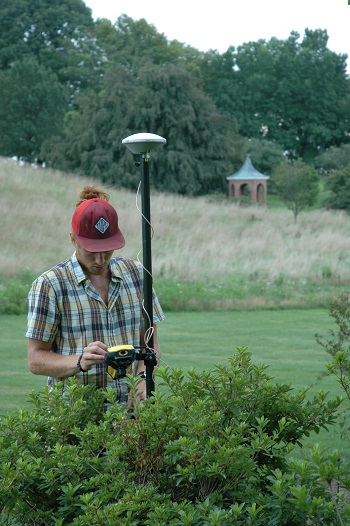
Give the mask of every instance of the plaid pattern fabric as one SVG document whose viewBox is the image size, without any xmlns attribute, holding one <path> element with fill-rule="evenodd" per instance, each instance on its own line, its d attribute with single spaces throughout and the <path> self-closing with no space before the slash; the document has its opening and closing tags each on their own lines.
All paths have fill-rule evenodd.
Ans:
<svg viewBox="0 0 350 526">
<path fill-rule="evenodd" d="M 96 290 L 84 273 L 74 253 L 72 258 L 55 266 L 35 280 L 28 295 L 28 324 L 26 337 L 52 343 L 51 352 L 67 355 L 75 354 L 80 355 L 88 344 L 94 341 L 101 341 L 109 347 L 123 344 L 140 345 L 139 333 L 143 320 L 142 304 L 143 296 L 143 272 L 142 265 L 132 260 L 117 258 L 112 258 L 110 262 L 111 278 L 109 289 L 109 303 L 107 308 Z M 105 363 L 94 366 L 88 373 L 77 373 L 77 378 L 82 384 L 92 383 L 99 387 L 112 387 L 117 390 L 121 402 L 127 397 L 127 390 L 124 379 L 114 381 L 106 371 Z M 157 298 L 153 293 L 154 324 L 164 319 L 164 315 Z M 60 381 L 64 382 L 66 378 L 55 378 L 49 377 L 49 386 Z"/>
</svg>

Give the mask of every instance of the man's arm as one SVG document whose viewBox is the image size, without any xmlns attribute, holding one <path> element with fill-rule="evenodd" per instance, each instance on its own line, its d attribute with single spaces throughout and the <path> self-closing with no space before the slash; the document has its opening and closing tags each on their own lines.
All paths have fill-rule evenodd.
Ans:
<svg viewBox="0 0 350 526">
<path fill-rule="evenodd" d="M 79 369 L 77 364 L 79 355 L 61 355 L 56 353 L 50 352 L 52 345 L 50 342 L 46 342 L 29 338 L 28 341 L 28 365 L 29 369 L 33 374 L 40 375 L 58 377 L 67 377 L 72 376 L 78 373 Z M 89 370 L 93 365 L 104 362 L 104 357 L 107 351 L 107 346 L 101 342 L 97 341 L 89 344 L 84 350 L 80 362 L 81 367 L 85 371 Z"/>
</svg>

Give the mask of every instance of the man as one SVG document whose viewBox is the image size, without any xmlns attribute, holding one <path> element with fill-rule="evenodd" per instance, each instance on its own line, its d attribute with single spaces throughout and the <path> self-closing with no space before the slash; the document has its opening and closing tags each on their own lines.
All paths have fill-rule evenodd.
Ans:
<svg viewBox="0 0 350 526">
<path fill-rule="evenodd" d="M 28 365 L 31 373 L 49 376 L 48 383 L 52 385 L 60 381 L 64 384 L 68 377 L 76 376 L 81 384 L 93 384 L 97 387 L 114 387 L 119 402 L 127 402 L 128 391 L 125 379 L 114 379 L 107 371 L 105 360 L 107 349 L 116 345 L 126 344 L 145 347 L 143 321 L 143 271 L 141 265 L 131 260 L 113 257 L 113 252 L 126 244 L 118 223 L 118 214 L 110 204 L 106 193 L 94 187 L 85 187 L 80 193 L 80 200 L 72 218 L 72 230 L 70 235 L 75 251 L 71 258 L 55 266 L 35 280 L 28 295 Z M 141 359 L 133 363 L 134 374 L 140 376 L 138 400 L 146 398 L 145 364 Z M 153 302 L 155 324 L 164 319 L 164 314 L 154 293 Z M 158 363 L 160 355 L 156 328 L 154 324 L 153 339 Z"/>
</svg>

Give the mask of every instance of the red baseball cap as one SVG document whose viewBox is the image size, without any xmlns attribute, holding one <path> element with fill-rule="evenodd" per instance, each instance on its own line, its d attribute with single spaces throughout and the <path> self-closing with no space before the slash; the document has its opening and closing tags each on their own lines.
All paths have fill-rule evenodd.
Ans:
<svg viewBox="0 0 350 526">
<path fill-rule="evenodd" d="M 76 209 L 72 217 L 72 228 L 76 235 L 79 242 L 84 249 L 90 252 L 106 252 L 122 248 L 125 244 L 125 239 L 118 225 L 118 216 L 116 211 L 107 201 L 97 198 L 93 198 L 82 202 Z"/>
</svg>

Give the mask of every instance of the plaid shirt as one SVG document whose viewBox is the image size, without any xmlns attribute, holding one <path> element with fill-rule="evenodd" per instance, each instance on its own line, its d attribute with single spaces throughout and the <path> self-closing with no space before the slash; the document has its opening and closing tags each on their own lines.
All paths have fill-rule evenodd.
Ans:
<svg viewBox="0 0 350 526">
<path fill-rule="evenodd" d="M 139 332 L 143 322 L 143 274 L 142 265 L 132 260 L 117 258 L 111 258 L 110 262 L 111 278 L 108 295 L 109 299 L 108 308 L 104 303 L 98 293 L 84 273 L 74 253 L 70 259 L 57 265 L 35 280 L 28 295 L 28 325 L 26 337 L 52 343 L 51 352 L 67 355 L 75 354 L 80 355 L 88 344 L 95 341 L 101 341 L 109 347 L 124 344 L 140 346 Z M 106 364 L 98 364 L 86 373 L 77 373 L 78 380 L 83 384 L 92 383 L 99 387 L 112 387 L 118 391 L 120 402 L 125 399 L 127 391 L 124 379 L 115 380 L 106 372 Z M 153 293 L 154 324 L 165 318 L 155 293 Z M 65 378 L 48 377 L 49 386 L 60 381 L 65 382 Z"/>
</svg>

